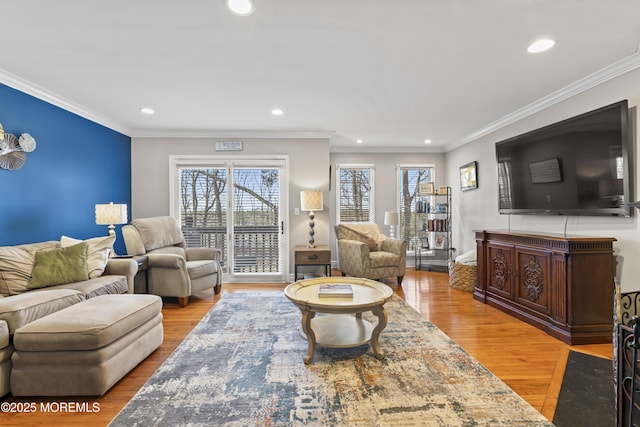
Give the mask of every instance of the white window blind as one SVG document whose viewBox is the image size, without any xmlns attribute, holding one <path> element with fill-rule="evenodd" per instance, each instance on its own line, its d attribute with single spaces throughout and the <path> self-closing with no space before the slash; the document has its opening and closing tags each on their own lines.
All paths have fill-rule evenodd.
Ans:
<svg viewBox="0 0 640 427">
<path fill-rule="evenodd" d="M 353 223 L 364 222 L 374 222 L 374 170 L 373 165 L 337 165 L 337 223 L 342 223 L 349 222 Z"/>
<path fill-rule="evenodd" d="M 401 165 L 399 168 L 399 192 L 400 234 L 400 238 L 406 241 L 408 250 L 412 250 L 417 237 L 415 234 L 416 229 L 415 225 L 416 217 L 416 212 L 415 205 L 417 201 L 418 193 L 418 188 L 420 183 L 434 182 L 435 178 L 435 167 L 428 165 Z"/>
</svg>

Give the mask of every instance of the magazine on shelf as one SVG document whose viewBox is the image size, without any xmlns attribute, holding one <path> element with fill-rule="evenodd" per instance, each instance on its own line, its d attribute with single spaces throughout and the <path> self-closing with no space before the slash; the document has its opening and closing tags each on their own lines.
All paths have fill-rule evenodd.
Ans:
<svg viewBox="0 0 640 427">
<path fill-rule="evenodd" d="M 353 287 L 349 284 L 326 284 L 320 286 L 318 290 L 318 297 L 353 297 Z"/>
</svg>

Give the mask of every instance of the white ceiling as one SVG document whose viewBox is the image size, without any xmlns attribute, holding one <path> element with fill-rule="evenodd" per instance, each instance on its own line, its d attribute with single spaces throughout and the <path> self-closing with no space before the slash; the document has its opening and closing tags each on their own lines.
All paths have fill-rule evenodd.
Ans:
<svg viewBox="0 0 640 427">
<path fill-rule="evenodd" d="M 564 98 L 596 82 L 640 66 L 640 1 L 632 0 L 254 0 L 258 10 L 248 18 L 228 14 L 221 0 L 122 0 L 100 1 L 72 0 L 0 0 L 0 82 L 30 93 L 131 136 L 198 136 L 231 137 L 277 135 L 331 135 L 332 150 L 349 150 L 358 138 L 365 141 L 357 147 L 368 150 L 447 150 Z M 543 35 L 557 40 L 556 48 L 534 56 L 526 52 L 527 45 Z M 143 105 L 155 108 L 156 114 L 149 117 L 138 112 Z M 276 106 L 284 110 L 284 116 L 274 117 L 270 112 Z M 428 146 L 423 143 L 426 137 L 434 141 Z"/>
</svg>

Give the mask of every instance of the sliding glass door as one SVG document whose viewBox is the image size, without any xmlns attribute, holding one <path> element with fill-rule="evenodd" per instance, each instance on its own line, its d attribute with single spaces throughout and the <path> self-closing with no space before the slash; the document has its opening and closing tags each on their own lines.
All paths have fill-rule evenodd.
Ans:
<svg viewBox="0 0 640 427">
<path fill-rule="evenodd" d="M 287 225 L 282 213 L 287 212 L 286 187 L 286 159 L 231 158 L 209 157 L 177 157 L 172 158 L 173 187 L 172 194 L 172 215 L 180 220 L 188 246 L 206 246 L 220 248 L 223 253 L 223 265 L 226 283 L 269 282 L 286 282 L 288 269 Z"/>
</svg>

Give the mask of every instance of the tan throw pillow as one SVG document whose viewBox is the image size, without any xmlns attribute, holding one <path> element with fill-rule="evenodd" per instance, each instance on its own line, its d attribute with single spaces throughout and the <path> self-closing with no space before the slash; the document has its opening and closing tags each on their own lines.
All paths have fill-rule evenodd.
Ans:
<svg viewBox="0 0 640 427">
<path fill-rule="evenodd" d="M 376 239 L 371 237 L 366 233 L 361 230 L 354 229 L 358 226 L 354 225 L 349 226 L 341 225 L 336 225 L 334 229 L 339 240 L 343 239 L 350 240 L 354 240 L 362 242 L 368 245 L 370 252 L 379 251 L 379 242 L 377 242 Z"/>
<path fill-rule="evenodd" d="M 35 253 L 35 262 L 29 283 L 29 288 L 34 289 L 76 282 L 83 281 L 88 279 L 86 254 L 88 246 L 86 242 L 64 248 L 40 251 Z"/>
<path fill-rule="evenodd" d="M 375 240 L 379 248 L 381 247 L 383 242 L 386 238 L 380 231 L 379 227 L 373 223 L 361 223 L 357 224 L 352 224 L 351 226 L 353 230 L 359 233 L 368 238 Z"/>
<path fill-rule="evenodd" d="M 338 239 L 340 240 L 344 239 L 349 240 L 355 240 L 363 242 L 369 237 L 347 226 L 339 224 L 334 227 Z"/>
<path fill-rule="evenodd" d="M 108 236 L 91 238 L 84 241 L 87 243 L 87 268 L 89 278 L 97 278 L 103 274 L 109 259 L 110 254 L 113 250 L 113 246 L 115 241 L 115 236 Z M 77 239 L 62 235 L 60 242 L 60 247 L 69 247 L 83 242 L 82 240 Z"/>
<path fill-rule="evenodd" d="M 6 297 L 23 293 L 29 291 L 29 282 L 34 264 L 34 259 L 36 251 L 56 248 L 58 242 L 54 241 L 49 241 L 40 243 L 0 247 L 0 294 Z"/>
</svg>

